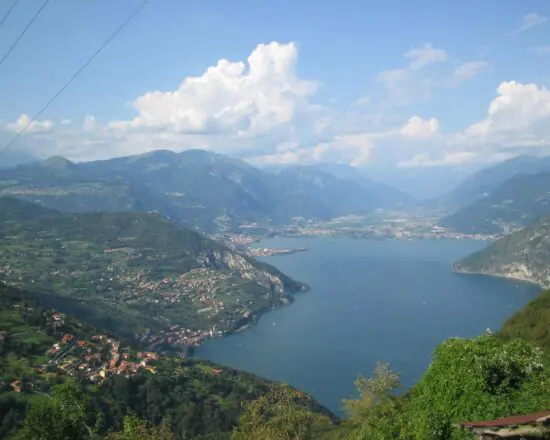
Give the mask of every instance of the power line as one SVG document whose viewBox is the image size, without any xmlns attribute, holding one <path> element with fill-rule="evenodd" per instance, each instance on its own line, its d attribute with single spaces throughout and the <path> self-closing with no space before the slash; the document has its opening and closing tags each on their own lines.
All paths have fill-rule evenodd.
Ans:
<svg viewBox="0 0 550 440">
<path fill-rule="evenodd" d="M 42 115 L 49 107 L 69 86 L 91 63 L 110 43 L 135 17 L 145 6 L 151 0 L 144 0 L 128 17 L 88 59 L 50 99 L 40 110 L 34 117 L 29 120 L 26 124 L 1 150 L 8 150 L 14 142 L 30 127 L 32 123 Z"/>
<path fill-rule="evenodd" d="M 0 27 L 1 27 L 10 15 L 13 10 L 20 0 L 15 0 L 12 4 L 10 8 L 8 10 L 4 15 L 0 21 Z"/>
<path fill-rule="evenodd" d="M 8 57 L 22 38 L 30 28 L 47 5 L 50 0 L 45 0 L 41 7 L 38 10 L 25 27 L 8 50 L 4 56 L 0 61 L 0 65 L 4 64 L 3 63 Z M 10 9 L 7 15 L 9 15 L 15 4 Z"/>
</svg>

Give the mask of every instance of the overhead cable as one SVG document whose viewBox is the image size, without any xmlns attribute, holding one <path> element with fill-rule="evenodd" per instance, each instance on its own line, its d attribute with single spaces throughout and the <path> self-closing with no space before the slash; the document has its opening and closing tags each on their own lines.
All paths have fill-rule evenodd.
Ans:
<svg viewBox="0 0 550 440">
<path fill-rule="evenodd" d="M 13 51 L 19 42 L 34 23 L 39 16 L 46 7 L 50 0 L 45 0 L 41 7 L 37 11 L 33 16 L 29 22 L 13 43 L 5 54 L 0 61 L 1 66 L 4 62 Z M 8 16 L 15 4 L 10 9 L 7 14 Z"/>
<path fill-rule="evenodd" d="M 32 123 L 38 119 L 49 107 L 69 86 L 91 63 L 118 35 L 135 17 L 150 0 L 144 0 L 109 37 L 85 62 L 69 79 L 47 102 L 33 118 L 29 119 L 22 129 L 1 149 L 6 150 L 11 147 L 16 140 L 30 127 Z"/>
<path fill-rule="evenodd" d="M 1 20 L 0 18 L 0 27 L 1 27 L 10 15 L 13 10 L 19 2 L 21 0 L 15 0 L 7 11 L 2 18 Z"/>
</svg>

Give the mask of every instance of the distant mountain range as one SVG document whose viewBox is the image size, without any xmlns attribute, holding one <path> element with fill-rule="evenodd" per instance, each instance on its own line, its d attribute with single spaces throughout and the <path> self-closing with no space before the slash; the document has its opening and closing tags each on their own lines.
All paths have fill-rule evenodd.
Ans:
<svg viewBox="0 0 550 440">
<path fill-rule="evenodd" d="M 191 227 L 204 231 L 234 228 L 240 224 L 256 222 L 266 225 L 281 225 L 289 222 L 295 217 L 326 219 L 347 214 L 365 214 L 375 209 L 401 206 L 411 200 L 405 194 L 388 186 L 365 179 L 341 179 L 328 172 L 312 167 L 293 167 L 273 172 L 258 169 L 243 161 L 200 150 L 191 150 L 181 153 L 166 151 L 156 151 L 143 155 L 77 164 L 60 157 L 53 157 L 41 163 L 24 165 L 12 169 L 0 170 L 0 195 L 12 195 L 65 212 L 106 211 L 155 211 Z"/>
<path fill-rule="evenodd" d="M 530 156 L 519 156 L 489 167 L 485 168 L 469 176 L 453 190 L 433 200 L 432 203 L 441 206 L 453 207 L 457 208 L 466 206 L 477 200 L 487 196 L 492 192 L 496 190 L 507 180 L 519 174 L 534 174 L 547 171 L 550 171 L 550 157 L 545 157 L 541 158 Z"/>
<path fill-rule="evenodd" d="M 5 150 L 0 150 L 0 169 L 12 168 L 18 165 L 32 163 L 36 163 L 40 160 L 30 154 L 24 152 L 4 149 Z"/>
<path fill-rule="evenodd" d="M 482 198 L 440 221 L 441 225 L 460 232 L 498 234 L 510 232 L 532 224 L 550 214 L 550 172 L 535 174 L 519 174 L 505 181 L 498 188 Z"/>
<path fill-rule="evenodd" d="M 550 218 L 545 218 L 534 225 L 504 237 L 497 241 L 487 248 L 471 255 L 455 263 L 455 271 L 465 273 L 474 273 L 497 276 L 527 281 L 537 284 L 545 288 L 550 288 Z"/>
</svg>

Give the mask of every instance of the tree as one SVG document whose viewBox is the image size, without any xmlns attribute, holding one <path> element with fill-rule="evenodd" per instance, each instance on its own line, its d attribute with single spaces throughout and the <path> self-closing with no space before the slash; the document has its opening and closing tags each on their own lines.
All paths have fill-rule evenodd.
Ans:
<svg viewBox="0 0 550 440">
<path fill-rule="evenodd" d="M 333 424 L 329 417 L 315 412 L 311 409 L 313 405 L 312 399 L 305 394 L 286 385 L 275 385 L 270 391 L 252 402 L 244 404 L 245 409 L 238 426 L 231 435 L 231 440 L 306 440 L 318 438 L 321 433 L 331 428 Z"/>
<path fill-rule="evenodd" d="M 400 386 L 400 380 L 399 375 L 393 372 L 388 364 L 378 362 L 372 378 L 359 377 L 355 382 L 356 388 L 360 395 L 358 399 L 344 399 L 343 404 L 351 423 L 358 427 L 349 437 L 358 439 L 382 440 L 398 438 L 402 424 L 401 409 L 402 405 L 400 400 L 393 394 Z"/>
<path fill-rule="evenodd" d="M 449 438 L 450 423 L 472 420 L 484 420 L 539 411 L 550 406 L 549 380 L 550 376 L 544 361 L 542 350 L 524 341 L 516 340 L 505 342 L 491 335 L 485 335 L 472 339 L 452 338 L 436 347 L 432 363 L 424 375 L 412 391 L 407 417 L 414 422 L 415 439 L 425 439 L 442 440 L 463 438 L 464 434 L 455 430 Z"/>
<path fill-rule="evenodd" d="M 89 397 L 84 390 L 71 381 L 55 387 L 53 395 L 43 395 L 45 398 L 37 404 L 31 406 L 18 435 L 21 440 L 86 440 L 94 438 L 94 431 L 91 427 L 95 419 L 95 414 L 91 409 L 89 403 Z"/>
<path fill-rule="evenodd" d="M 171 431 L 167 423 L 162 423 L 159 425 L 153 425 L 134 416 L 127 416 L 124 418 L 123 431 L 109 434 L 106 440 L 175 440 L 175 437 Z"/>
</svg>

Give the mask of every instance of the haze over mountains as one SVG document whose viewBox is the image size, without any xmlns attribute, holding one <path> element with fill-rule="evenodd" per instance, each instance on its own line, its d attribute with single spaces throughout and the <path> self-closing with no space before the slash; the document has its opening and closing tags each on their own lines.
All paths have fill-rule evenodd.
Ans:
<svg viewBox="0 0 550 440">
<path fill-rule="evenodd" d="M 0 195 L 13 195 L 63 212 L 108 211 L 154 211 L 190 227 L 206 232 L 235 230 L 239 225 L 255 223 L 276 227 L 290 223 L 296 218 L 326 220 L 341 216 L 370 214 L 378 209 L 403 210 L 414 208 L 445 213 L 438 223 L 447 229 L 468 234 L 502 234 L 532 224 L 550 212 L 547 195 L 550 191 L 550 157 L 519 156 L 473 173 L 449 192 L 427 201 L 415 199 L 404 191 L 372 179 L 364 170 L 341 164 L 321 163 L 314 166 L 282 166 L 259 169 L 242 160 L 201 150 L 189 150 L 179 153 L 160 149 L 146 154 L 93 162 L 75 163 L 61 157 L 52 157 L 41 162 L 25 156 L 30 162 L 15 167 L 0 169 Z"/>
<path fill-rule="evenodd" d="M 473 232 L 494 234 L 505 233 L 532 224 L 542 217 L 550 214 L 550 206 L 547 201 L 550 190 L 550 157 L 539 158 L 527 156 L 520 156 L 483 170 L 472 175 L 453 191 L 436 201 L 441 205 L 455 208 L 457 212 L 442 219 L 440 225 L 457 231 L 468 233 Z"/>
<path fill-rule="evenodd" d="M 58 157 L 48 159 L 41 163 L 25 165 L 0 171 L 0 194 L 17 196 L 66 212 L 77 212 L 99 210 L 123 211 L 127 210 L 157 211 L 170 218 L 176 219 L 192 227 L 207 231 L 226 227 L 230 228 L 248 222 L 278 225 L 286 223 L 295 217 L 326 219 L 343 215 L 368 213 L 375 209 L 401 206 L 410 199 L 401 191 L 364 179 L 359 181 L 339 179 L 333 175 L 315 168 L 305 167 L 290 168 L 273 172 L 258 169 L 240 160 L 200 150 L 189 150 L 182 153 L 167 151 L 156 151 L 143 155 L 77 164 Z"/>
</svg>

